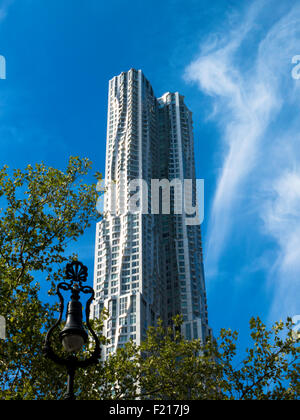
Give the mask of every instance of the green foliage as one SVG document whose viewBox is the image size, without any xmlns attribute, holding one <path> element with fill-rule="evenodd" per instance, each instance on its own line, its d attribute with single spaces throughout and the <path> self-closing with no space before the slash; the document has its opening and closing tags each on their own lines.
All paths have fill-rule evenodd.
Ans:
<svg viewBox="0 0 300 420">
<path fill-rule="evenodd" d="M 300 371 L 299 367 L 300 353 L 299 342 L 293 338 L 292 324 L 292 320 L 288 319 L 286 323 L 281 322 L 274 325 L 269 331 L 259 318 L 252 318 L 250 322 L 251 336 L 253 344 L 251 348 L 247 349 L 246 356 L 239 365 L 235 369 L 232 362 L 236 352 L 236 344 L 237 334 L 226 331 L 223 331 L 221 335 L 221 343 L 215 355 L 220 361 L 222 383 L 220 388 L 225 390 L 223 397 L 227 397 L 232 399 L 251 400 L 290 400 L 299 399 L 300 395 L 299 381 L 300 377 Z"/>
<path fill-rule="evenodd" d="M 106 389 L 105 398 L 180 400 L 192 399 L 209 400 L 300 400 L 300 367 L 299 363 L 300 355 L 299 341 L 295 341 L 292 334 L 292 323 L 289 318 L 286 323 L 277 323 L 269 332 L 259 318 L 250 320 L 251 335 L 253 343 L 252 347 L 247 350 L 244 360 L 236 366 L 236 359 L 238 334 L 229 330 L 222 330 L 217 342 L 211 338 L 204 345 L 198 340 L 187 341 L 180 334 L 181 319 L 177 317 L 174 321 L 174 327 L 166 330 L 160 322 L 157 327 L 149 328 L 147 339 L 139 347 L 132 343 L 127 344 L 125 349 L 121 349 L 104 364 L 104 376 L 110 378 L 111 388 L 115 391 L 109 395 Z M 101 385 L 98 394 L 98 399 L 103 397 Z M 87 394 L 81 398 L 90 398 Z"/>
<path fill-rule="evenodd" d="M 270 330 L 257 318 L 250 321 L 251 336 L 253 341 L 252 347 L 247 350 L 245 358 L 236 366 L 236 359 L 238 334 L 229 330 L 222 330 L 217 342 L 212 339 L 203 344 L 198 340 L 186 341 L 180 333 L 181 320 L 178 316 L 174 321 L 174 327 L 165 329 L 160 321 L 156 327 L 150 327 L 145 341 L 139 346 L 131 342 L 111 356 L 108 360 L 90 369 L 88 374 L 80 373 L 77 378 L 78 399 L 122 399 L 191 400 L 300 400 L 300 369 L 299 362 L 300 354 L 299 343 L 294 340 L 292 334 L 292 323 L 290 319 L 285 323 L 278 323 Z"/>
<path fill-rule="evenodd" d="M 85 185 L 82 180 L 91 167 L 91 161 L 71 156 L 65 172 L 38 163 L 34 168 L 29 164 L 24 171 L 16 170 L 10 175 L 6 166 L 0 172 L 0 314 L 5 317 L 7 325 L 7 340 L 0 340 L 0 398 L 9 399 L 58 398 L 64 386 L 65 372 L 44 359 L 42 352 L 44 333 L 54 321 L 54 307 L 42 302 L 39 297 L 40 285 L 35 279 L 37 273 L 44 273 L 53 288 L 62 275 L 61 265 L 70 259 L 65 255 L 68 242 L 77 239 L 97 216 L 95 205 L 97 200 L 95 185 Z"/>
</svg>

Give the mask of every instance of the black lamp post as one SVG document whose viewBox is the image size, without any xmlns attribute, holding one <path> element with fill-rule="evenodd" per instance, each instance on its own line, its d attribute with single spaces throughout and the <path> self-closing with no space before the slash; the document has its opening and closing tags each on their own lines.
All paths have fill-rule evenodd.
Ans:
<svg viewBox="0 0 300 420">
<path fill-rule="evenodd" d="M 58 284 L 56 292 L 60 300 L 60 315 L 58 320 L 53 327 L 51 327 L 47 334 L 44 347 L 45 355 L 57 364 L 66 366 L 68 375 L 67 392 L 64 399 L 71 400 L 75 400 L 74 389 L 74 377 L 77 368 L 86 368 L 93 364 L 98 364 L 101 353 L 99 340 L 96 334 L 91 327 L 89 322 L 90 306 L 94 298 L 94 291 L 91 287 L 82 285 L 87 279 L 87 267 L 78 261 L 74 261 L 66 266 L 66 278 L 71 283 L 62 282 Z M 71 291 L 71 300 L 68 304 L 65 326 L 59 335 L 63 348 L 70 355 L 65 358 L 59 356 L 53 351 L 50 341 L 52 335 L 54 331 L 60 324 L 62 319 L 64 308 L 64 300 L 60 290 Z M 75 354 L 79 352 L 88 339 L 88 334 L 83 325 L 82 306 L 80 302 L 80 293 L 91 294 L 86 304 L 86 325 L 95 342 L 95 347 L 90 357 L 84 360 L 79 360 Z"/>
</svg>

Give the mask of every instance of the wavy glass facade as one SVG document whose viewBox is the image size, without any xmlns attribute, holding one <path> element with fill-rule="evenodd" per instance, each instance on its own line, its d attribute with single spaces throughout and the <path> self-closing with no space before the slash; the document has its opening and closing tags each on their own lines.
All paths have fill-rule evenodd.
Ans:
<svg viewBox="0 0 300 420">
<path fill-rule="evenodd" d="M 96 235 L 94 285 L 96 293 L 96 303 L 94 307 L 94 316 L 98 317 L 105 306 L 109 311 L 109 319 L 105 322 L 104 333 L 110 340 L 110 345 L 103 349 L 103 358 L 131 339 L 139 343 L 145 338 L 147 328 L 161 318 L 166 325 L 171 323 L 172 317 L 180 312 L 184 317 L 183 333 L 188 339 L 197 338 L 204 339 L 209 333 L 203 266 L 200 225 L 187 225 L 185 213 L 177 214 L 174 210 L 174 188 L 170 189 L 170 214 L 153 213 L 151 183 L 153 179 L 181 180 L 188 179 L 195 181 L 195 174 L 192 115 L 184 103 L 183 97 L 177 93 L 167 93 L 157 100 L 150 84 L 141 71 L 131 70 L 112 79 L 109 83 L 107 137 L 105 185 L 115 186 L 105 192 L 104 211 L 106 217 L 97 224 Z M 132 213 L 131 200 L 137 191 L 141 193 L 140 183 L 136 182 L 136 188 L 132 190 L 132 182 L 137 179 L 143 180 L 148 186 L 148 192 L 141 194 L 138 212 Z M 195 197 L 195 185 L 191 194 Z"/>
</svg>

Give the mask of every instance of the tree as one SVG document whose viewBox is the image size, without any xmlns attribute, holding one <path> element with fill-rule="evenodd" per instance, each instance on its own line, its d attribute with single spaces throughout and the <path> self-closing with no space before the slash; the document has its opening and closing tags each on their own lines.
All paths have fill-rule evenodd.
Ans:
<svg viewBox="0 0 300 420">
<path fill-rule="evenodd" d="M 97 217 L 96 206 L 96 186 L 83 184 L 83 177 L 90 171 L 91 163 L 88 159 L 82 159 L 71 157 L 65 172 L 42 164 L 28 165 L 24 171 L 16 170 L 10 175 L 8 167 L 4 167 L 0 172 L 0 201 L 1 205 L 0 218 L 0 314 L 5 317 L 7 325 L 7 340 L 0 340 L 0 382 L 1 398 L 27 399 L 43 397 L 59 397 L 64 384 L 64 375 L 42 357 L 43 334 L 54 321 L 55 306 L 42 302 L 40 298 L 40 285 L 35 279 L 38 273 L 44 273 L 52 288 L 62 275 L 62 264 L 71 259 L 66 254 L 67 245 L 71 241 L 77 240 Z"/>
<path fill-rule="evenodd" d="M 106 362 L 102 365 L 102 378 L 98 385 L 93 387 L 93 391 L 82 394 L 80 398 L 96 398 L 132 399 L 137 398 L 141 399 L 184 400 L 188 399 L 215 400 L 295 400 L 300 399 L 300 340 L 295 340 L 292 329 L 293 325 L 290 318 L 286 323 L 278 322 L 269 331 L 259 318 L 253 318 L 250 322 L 251 336 L 253 343 L 252 347 L 247 349 L 245 358 L 235 367 L 236 362 L 238 333 L 222 329 L 218 342 L 211 340 L 204 344 L 197 340 L 188 341 L 183 338 L 180 332 L 181 320 L 178 316 L 174 321 L 175 328 L 165 329 L 160 322 L 157 327 L 149 328 L 147 338 L 141 345 L 137 346 L 131 342 L 121 349 Z M 97 366 L 95 372 L 97 378 Z"/>
</svg>

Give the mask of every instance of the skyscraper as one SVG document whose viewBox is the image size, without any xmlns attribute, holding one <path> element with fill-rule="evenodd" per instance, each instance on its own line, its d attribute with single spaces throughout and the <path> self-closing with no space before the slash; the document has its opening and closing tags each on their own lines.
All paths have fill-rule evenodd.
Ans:
<svg viewBox="0 0 300 420">
<path fill-rule="evenodd" d="M 173 316 L 180 313 L 184 316 L 183 333 L 188 339 L 197 338 L 205 339 L 209 333 L 202 253 L 200 224 L 188 224 L 186 212 L 176 210 L 176 190 L 178 182 L 187 179 L 192 181 L 190 194 L 195 205 L 196 193 L 192 115 L 184 103 L 184 99 L 179 93 L 167 93 L 157 100 L 150 84 L 141 71 L 131 70 L 110 80 L 109 85 L 105 182 L 107 189 L 104 198 L 104 219 L 97 224 L 96 235 L 94 285 L 96 293 L 96 302 L 94 306 L 94 316 L 98 317 L 105 306 L 109 312 L 109 319 L 105 321 L 104 334 L 110 339 L 110 343 L 103 351 L 103 358 L 131 339 L 139 343 L 145 338 L 147 328 L 161 318 L 165 325 L 171 324 Z M 160 194 L 159 204 L 153 200 L 154 186 L 163 187 L 162 179 L 170 182 L 172 188 Z M 169 212 L 163 209 L 163 196 L 169 200 Z M 136 207 L 133 212 L 132 205 L 133 201 Z"/>
</svg>

